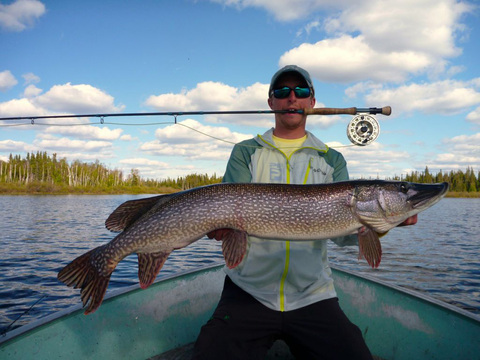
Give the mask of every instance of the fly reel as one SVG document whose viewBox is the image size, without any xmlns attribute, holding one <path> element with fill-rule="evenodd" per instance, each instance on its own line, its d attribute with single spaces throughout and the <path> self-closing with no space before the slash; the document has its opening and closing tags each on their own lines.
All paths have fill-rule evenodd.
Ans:
<svg viewBox="0 0 480 360">
<path fill-rule="evenodd" d="M 375 141 L 378 136 L 380 132 L 380 128 L 376 118 L 368 114 L 362 113 L 354 117 L 350 122 L 347 127 L 347 136 L 351 143 L 358 146 L 366 146 Z"/>
</svg>

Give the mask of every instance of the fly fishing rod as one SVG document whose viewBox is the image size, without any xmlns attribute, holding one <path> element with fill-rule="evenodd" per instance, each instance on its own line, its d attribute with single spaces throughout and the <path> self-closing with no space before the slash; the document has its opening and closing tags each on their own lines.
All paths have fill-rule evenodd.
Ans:
<svg viewBox="0 0 480 360">
<path fill-rule="evenodd" d="M 49 115 L 33 116 L 11 117 L 4 117 L 0 118 L 0 121 L 27 120 L 48 119 L 71 118 L 82 118 L 95 117 L 99 118 L 114 117 L 150 116 L 175 116 L 173 117 L 192 115 L 216 115 L 239 114 L 263 114 L 286 113 L 297 113 L 309 115 L 330 115 L 347 114 L 354 115 L 362 113 L 371 114 L 382 114 L 387 116 L 391 114 L 391 106 L 387 106 L 382 108 L 359 108 L 355 107 L 345 108 L 317 108 L 294 110 L 256 110 L 234 111 L 178 111 L 156 112 L 128 113 L 106 113 L 88 114 L 66 115 Z"/>
<path fill-rule="evenodd" d="M 374 115 L 379 114 L 389 116 L 391 113 L 391 106 L 387 106 L 380 108 L 373 107 L 367 108 L 359 108 L 355 107 L 345 108 L 308 108 L 296 110 L 262 110 L 226 111 L 178 111 L 156 112 L 128 113 L 108 113 L 65 115 L 45 115 L 33 116 L 11 117 L 1 117 L 0 121 L 7 121 L 30 120 L 31 124 L 35 124 L 35 120 L 42 119 L 83 118 L 100 118 L 100 123 L 104 124 L 104 118 L 109 117 L 171 116 L 173 116 L 177 125 L 177 117 L 181 116 L 196 115 L 223 115 L 246 114 L 264 114 L 287 113 L 296 113 L 308 115 L 339 115 L 343 114 L 356 115 L 350 122 L 347 127 L 347 136 L 352 143 L 356 145 L 363 146 L 370 144 L 378 137 L 380 129 L 379 125 Z"/>
</svg>

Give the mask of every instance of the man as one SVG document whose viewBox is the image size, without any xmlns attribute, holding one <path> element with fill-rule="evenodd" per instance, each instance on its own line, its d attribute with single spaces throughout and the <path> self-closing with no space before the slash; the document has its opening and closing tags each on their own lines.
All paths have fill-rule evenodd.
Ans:
<svg viewBox="0 0 480 360">
<path fill-rule="evenodd" d="M 297 242 L 264 240 L 249 236 L 246 256 L 236 268 L 225 270 L 227 275 L 221 299 L 212 317 L 202 329 L 194 349 L 194 359 L 263 359 L 275 340 L 282 339 L 287 343 L 293 355 L 299 359 L 372 359 L 359 329 L 349 321 L 339 306 L 327 258 L 327 240 Z M 348 173 L 344 157 L 338 152 L 328 147 L 305 129 L 307 116 L 293 111 L 305 108 L 313 108 L 315 104 L 314 87 L 308 72 L 294 65 L 288 65 L 275 73 L 270 84 L 268 103 L 272 110 L 286 110 L 287 113 L 275 113 L 275 127 L 264 134 L 236 145 L 229 160 L 223 182 L 247 183 L 251 182 L 301 184 L 325 183 L 348 180 Z M 357 239 L 356 235 L 333 239 L 339 245 L 357 245 Z M 220 229 L 208 235 L 220 241 L 229 229 Z"/>
</svg>

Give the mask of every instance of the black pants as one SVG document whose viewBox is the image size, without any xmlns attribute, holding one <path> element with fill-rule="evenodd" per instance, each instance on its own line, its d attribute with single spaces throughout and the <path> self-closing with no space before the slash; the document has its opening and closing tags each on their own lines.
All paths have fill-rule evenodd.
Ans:
<svg viewBox="0 0 480 360">
<path fill-rule="evenodd" d="M 220 301 L 211 319 L 203 326 L 200 334 L 195 344 L 193 359 L 206 359 L 210 360 L 221 359 L 264 359 L 269 349 L 277 339 L 282 339 L 287 343 L 296 359 L 330 359 L 340 360 L 373 359 L 363 339 L 359 328 L 350 322 L 339 306 L 337 298 L 321 301 L 297 310 L 282 312 L 269 309 L 237 286 L 227 276 Z"/>
</svg>

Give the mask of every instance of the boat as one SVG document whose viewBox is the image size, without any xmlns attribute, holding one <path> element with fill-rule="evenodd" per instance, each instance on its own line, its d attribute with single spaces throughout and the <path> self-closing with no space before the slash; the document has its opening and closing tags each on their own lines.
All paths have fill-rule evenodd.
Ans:
<svg viewBox="0 0 480 360">
<path fill-rule="evenodd" d="M 0 340 L 0 359 L 12 359 L 149 359 L 161 360 L 190 358 L 193 345 L 202 325 L 209 319 L 219 299 L 225 274 L 222 265 L 212 265 L 196 270 L 161 278 L 145 291 L 135 285 L 109 293 L 100 308 L 93 314 L 84 316 L 81 304 L 69 308 L 8 332 Z M 366 342 L 376 359 L 394 360 L 431 359 L 480 359 L 480 316 L 410 290 L 390 285 L 370 277 L 332 267 L 333 275 L 341 307 L 353 323 L 361 329 Z M 292 359 L 287 346 L 279 340 L 271 350 L 267 358 Z"/>
</svg>

